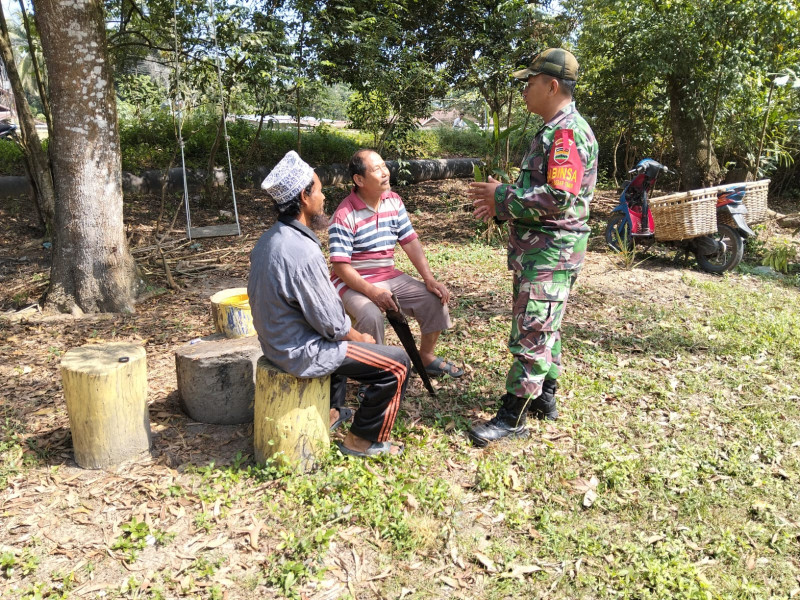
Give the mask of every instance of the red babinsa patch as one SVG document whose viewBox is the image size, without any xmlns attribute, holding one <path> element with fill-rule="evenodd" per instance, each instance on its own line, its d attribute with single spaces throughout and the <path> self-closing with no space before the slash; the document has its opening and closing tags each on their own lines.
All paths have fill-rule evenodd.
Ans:
<svg viewBox="0 0 800 600">
<path fill-rule="evenodd" d="M 575 195 L 579 193 L 584 170 L 574 139 L 574 135 L 572 129 L 561 129 L 556 131 L 550 151 L 547 179 L 548 183 L 552 188 L 568 192 Z"/>
</svg>

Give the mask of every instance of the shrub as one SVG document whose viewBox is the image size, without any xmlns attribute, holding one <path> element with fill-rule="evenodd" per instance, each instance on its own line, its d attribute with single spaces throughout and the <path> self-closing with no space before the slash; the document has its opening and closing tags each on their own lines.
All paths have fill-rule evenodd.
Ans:
<svg viewBox="0 0 800 600">
<path fill-rule="evenodd" d="M 486 152 L 487 141 L 481 132 L 468 129 L 464 129 L 460 130 L 448 127 L 440 127 L 434 130 L 437 137 L 442 156 L 457 157 L 482 157 Z"/>
<path fill-rule="evenodd" d="M 172 117 L 167 111 L 156 111 L 140 119 L 122 120 L 120 124 L 123 170 L 138 172 L 147 169 L 164 169 L 177 149 L 176 137 Z M 231 160 L 235 168 L 252 168 L 260 165 L 271 167 L 287 152 L 297 148 L 297 133 L 295 129 L 280 129 L 266 125 L 261 131 L 258 145 L 251 144 L 257 128 L 254 124 L 244 121 L 227 123 Z M 328 164 L 334 162 L 347 162 L 354 151 L 366 141 L 365 136 L 332 130 L 329 126 L 323 125 L 312 131 L 301 132 L 302 155 L 311 165 Z M 195 113 L 183 123 L 184 152 L 187 168 L 206 168 L 217 131 L 219 117 L 213 113 Z M 223 166 L 227 160 L 224 144 L 220 144 L 215 163 Z"/>
<path fill-rule="evenodd" d="M 2 140 L 0 143 L 0 176 L 15 175 L 21 175 L 25 173 L 22 150 L 12 140 Z"/>
</svg>

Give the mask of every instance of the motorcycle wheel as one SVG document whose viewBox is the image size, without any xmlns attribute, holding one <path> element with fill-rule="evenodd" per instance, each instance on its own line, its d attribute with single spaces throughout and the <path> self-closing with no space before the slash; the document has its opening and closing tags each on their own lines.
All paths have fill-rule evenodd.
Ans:
<svg viewBox="0 0 800 600">
<path fill-rule="evenodd" d="M 739 264 L 743 257 L 744 247 L 743 239 L 735 229 L 728 225 L 719 223 L 717 232 L 711 236 L 715 241 L 724 244 L 724 249 L 714 253 L 704 255 L 698 252 L 696 256 L 699 267 L 705 271 L 712 273 L 722 273 L 733 269 Z"/>
<path fill-rule="evenodd" d="M 612 215 L 608 222 L 605 234 L 605 240 L 608 246 L 615 252 L 621 252 L 623 244 L 628 252 L 634 249 L 634 242 L 631 233 L 629 222 L 626 222 L 625 215 L 617 212 Z"/>
</svg>

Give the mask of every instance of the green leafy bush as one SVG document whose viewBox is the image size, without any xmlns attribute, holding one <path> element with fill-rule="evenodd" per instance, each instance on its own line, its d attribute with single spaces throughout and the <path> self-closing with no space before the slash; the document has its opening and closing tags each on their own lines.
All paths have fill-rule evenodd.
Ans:
<svg viewBox="0 0 800 600">
<path fill-rule="evenodd" d="M 151 169 L 165 169 L 173 159 L 175 167 L 180 166 L 180 156 L 176 133 L 176 124 L 171 113 L 163 108 L 151 107 L 135 116 L 120 114 L 119 131 L 123 170 L 137 173 Z M 486 153 L 486 136 L 479 131 L 446 129 L 422 130 L 410 125 L 389 136 L 382 153 L 386 160 L 450 157 L 480 157 Z M 265 125 L 261 130 L 258 143 L 252 144 L 256 129 L 254 124 L 243 121 L 226 123 L 233 169 L 249 169 L 259 166 L 272 167 L 290 150 L 297 150 L 297 131 L 293 128 L 281 128 Z M 351 156 L 360 147 L 375 147 L 371 133 L 348 130 L 335 130 L 324 124 L 311 131 L 301 131 L 301 153 L 304 159 L 314 166 L 348 162 Z M 206 168 L 219 124 L 219 116 L 213 112 L 197 111 L 184 121 L 182 129 L 185 159 L 188 169 Z M 13 142 L 0 142 L 0 175 L 21 175 L 25 173 L 22 153 Z M 215 162 L 219 166 L 226 165 L 227 159 L 223 141 L 218 149 Z M 512 147 L 516 144 L 512 137 Z"/>
<path fill-rule="evenodd" d="M 792 265 L 797 259 L 797 248 L 788 240 L 783 239 L 778 241 L 774 247 L 768 251 L 762 261 L 762 265 L 768 266 L 781 273 L 789 273 Z"/>
<path fill-rule="evenodd" d="M 123 170 L 138 172 L 147 169 L 164 169 L 178 149 L 173 118 L 167 111 L 154 111 L 140 119 L 125 119 L 120 122 L 120 135 Z M 227 124 L 228 143 L 234 168 L 272 167 L 286 152 L 297 148 L 297 132 L 295 128 L 287 129 L 264 126 L 260 132 L 258 144 L 252 144 L 257 128 L 253 123 L 238 121 Z M 305 160 L 314 165 L 347 162 L 355 150 L 369 143 L 365 134 L 335 131 L 325 124 L 314 130 L 301 132 L 301 152 Z M 190 168 L 206 168 L 219 124 L 218 116 L 212 113 L 196 113 L 184 122 L 182 129 L 186 165 Z M 217 165 L 224 165 L 227 160 L 223 141 L 220 145 L 215 161 Z"/>
<path fill-rule="evenodd" d="M 21 175 L 25 173 L 24 168 L 23 155 L 21 149 L 12 141 L 3 139 L 0 143 L 0 176 L 15 175 Z"/>
<path fill-rule="evenodd" d="M 378 91 L 372 91 L 367 94 L 355 92 L 350 96 L 347 107 L 347 116 L 351 127 L 364 130 L 373 136 L 373 145 L 377 145 L 381 134 L 389 124 L 389 120 L 391 109 L 389 102 L 385 96 Z"/>
<path fill-rule="evenodd" d="M 443 156 L 458 157 L 482 157 L 486 151 L 486 140 L 480 132 L 467 129 L 460 130 L 448 127 L 440 127 L 434 130 L 437 137 L 439 147 Z"/>
</svg>

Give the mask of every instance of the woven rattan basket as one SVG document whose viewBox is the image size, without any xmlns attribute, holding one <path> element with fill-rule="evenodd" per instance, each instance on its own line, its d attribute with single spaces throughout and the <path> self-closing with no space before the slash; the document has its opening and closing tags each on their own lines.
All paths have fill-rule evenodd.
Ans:
<svg viewBox="0 0 800 600">
<path fill-rule="evenodd" d="M 746 220 L 747 224 L 757 224 L 766 221 L 767 215 L 767 200 L 769 183 L 772 180 L 766 179 L 753 182 L 749 182 L 741 184 L 733 184 L 729 186 L 719 186 L 717 190 L 722 191 L 730 187 L 741 185 L 745 185 L 745 194 L 743 199 L 743 203 L 747 209 Z M 723 212 L 718 216 L 722 222 L 731 226 L 735 226 L 735 222 L 730 214 Z"/>
<path fill-rule="evenodd" d="M 769 179 L 746 183 L 746 190 L 743 202 L 748 210 L 746 218 L 747 222 L 755 224 L 764 222 L 767 218 L 767 204 L 768 188 L 770 183 Z"/>
<path fill-rule="evenodd" d="M 716 191 L 712 189 L 699 189 L 687 192 L 683 192 L 651 199 L 650 206 L 655 226 L 655 236 L 657 240 L 666 241 L 673 241 L 686 239 L 714 233 L 717 229 L 716 216 Z"/>
</svg>

